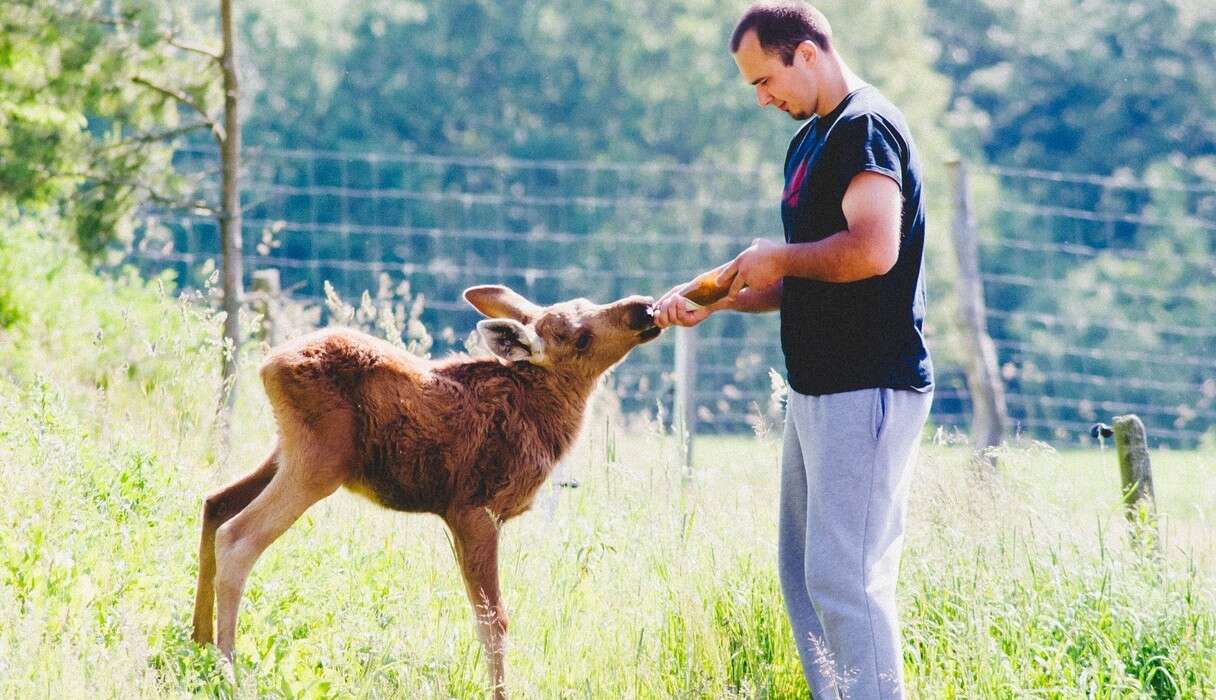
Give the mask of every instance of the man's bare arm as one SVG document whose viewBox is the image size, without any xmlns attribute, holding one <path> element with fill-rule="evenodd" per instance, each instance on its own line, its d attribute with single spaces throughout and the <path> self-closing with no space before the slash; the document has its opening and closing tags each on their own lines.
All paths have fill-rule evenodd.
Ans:
<svg viewBox="0 0 1216 700">
<path fill-rule="evenodd" d="M 892 268 L 898 259 L 901 231 L 902 199 L 898 184 L 886 175 L 864 171 L 854 177 L 847 188 L 842 204 L 848 228 L 815 242 L 784 245 L 758 238 L 752 246 L 738 255 L 720 274 L 732 279 L 730 297 L 737 296 L 745 287 L 768 288 L 784 277 L 799 277 L 839 283 L 852 282 L 884 274 Z"/>
<path fill-rule="evenodd" d="M 848 228 L 820 241 L 786 246 L 785 276 L 802 277 L 840 283 L 857 281 L 885 274 L 894 266 L 898 258 L 901 226 L 902 200 L 898 184 L 886 175 L 863 171 L 852 179 L 844 195 L 842 206 Z"/>
</svg>

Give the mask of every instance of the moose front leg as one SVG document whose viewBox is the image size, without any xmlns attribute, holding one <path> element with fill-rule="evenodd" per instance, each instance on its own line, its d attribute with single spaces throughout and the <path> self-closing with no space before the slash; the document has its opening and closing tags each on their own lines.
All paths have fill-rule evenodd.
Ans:
<svg viewBox="0 0 1216 700">
<path fill-rule="evenodd" d="M 505 699 L 505 660 L 508 620 L 501 601 L 498 577 L 497 554 L 499 519 L 486 508 L 474 508 L 450 515 L 446 519 L 453 536 L 455 551 L 477 623 L 479 637 L 485 649 L 495 700 Z"/>
</svg>

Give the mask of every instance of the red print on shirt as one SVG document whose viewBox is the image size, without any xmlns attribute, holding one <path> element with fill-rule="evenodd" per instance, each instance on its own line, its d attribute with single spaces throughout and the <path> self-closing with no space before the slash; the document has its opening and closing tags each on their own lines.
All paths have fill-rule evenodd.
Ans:
<svg viewBox="0 0 1216 700">
<path fill-rule="evenodd" d="M 783 194 L 783 200 L 786 205 L 791 208 L 796 208 L 798 204 L 801 187 L 806 173 L 807 165 L 805 158 L 798 166 L 792 177 L 788 181 Z"/>
</svg>

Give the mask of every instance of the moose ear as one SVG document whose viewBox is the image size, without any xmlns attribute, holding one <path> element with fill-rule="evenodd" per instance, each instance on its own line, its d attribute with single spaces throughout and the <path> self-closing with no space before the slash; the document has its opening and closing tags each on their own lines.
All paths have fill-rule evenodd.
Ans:
<svg viewBox="0 0 1216 700">
<path fill-rule="evenodd" d="M 478 322 L 477 329 L 488 349 L 496 355 L 510 361 L 537 360 L 543 355 L 543 343 L 533 330 L 513 319 L 488 319 Z"/>
<path fill-rule="evenodd" d="M 499 285 L 483 285 L 467 288 L 462 295 L 471 305 L 488 318 L 510 318 L 525 324 L 529 323 L 540 315 L 542 309 L 509 288 Z"/>
</svg>

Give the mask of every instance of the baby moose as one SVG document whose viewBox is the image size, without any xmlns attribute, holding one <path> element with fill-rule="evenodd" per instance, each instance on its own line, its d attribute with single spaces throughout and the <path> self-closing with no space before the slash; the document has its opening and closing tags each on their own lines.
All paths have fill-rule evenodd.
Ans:
<svg viewBox="0 0 1216 700">
<path fill-rule="evenodd" d="M 499 524 L 529 509 L 535 494 L 578 433 L 586 403 L 599 377 L 635 347 L 660 335 L 648 312 L 653 299 L 634 296 L 601 306 L 580 299 L 541 308 L 504 286 L 477 286 L 464 291 L 465 300 L 487 317 L 476 326 L 494 358 L 457 357 L 435 362 L 416 357 L 383 341 L 349 329 L 325 329 L 273 349 L 259 371 L 278 426 L 278 443 L 261 467 L 204 498 L 198 584 L 193 621 L 193 639 L 200 644 L 213 642 L 213 603 L 218 610 L 215 641 L 225 658 L 232 658 L 238 608 L 245 581 L 258 557 L 312 505 L 343 486 L 387 508 L 401 511 L 435 513 L 447 523 L 488 661 L 495 698 L 505 697 L 504 663 L 507 617 L 500 596 L 497 563 Z"/>
</svg>

